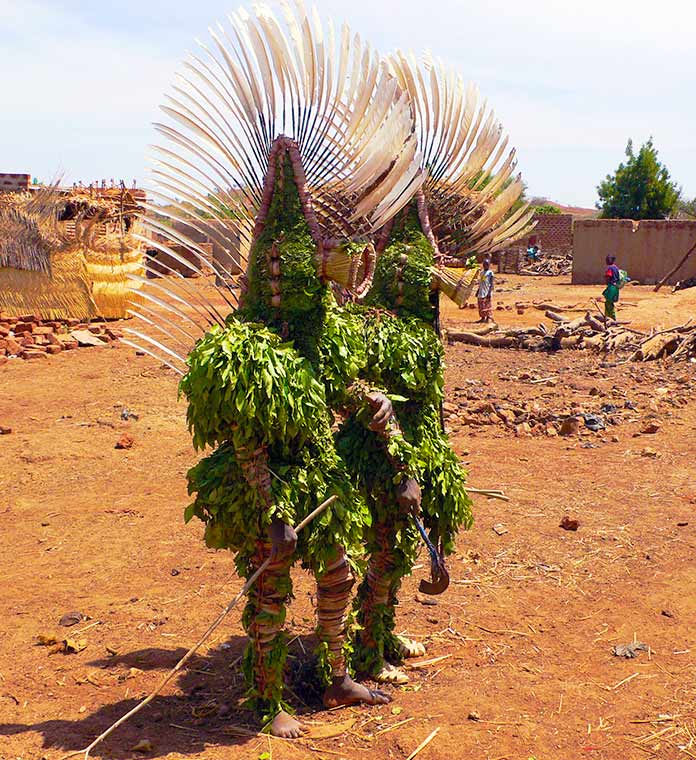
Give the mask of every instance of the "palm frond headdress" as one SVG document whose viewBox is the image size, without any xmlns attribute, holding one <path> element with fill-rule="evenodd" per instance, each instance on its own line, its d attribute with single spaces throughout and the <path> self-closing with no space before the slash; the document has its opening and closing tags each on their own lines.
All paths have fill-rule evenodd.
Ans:
<svg viewBox="0 0 696 760">
<path fill-rule="evenodd" d="M 520 175 L 513 176 L 516 168 L 516 150 L 508 148 L 509 139 L 486 101 L 479 103 L 479 94 L 472 84 L 465 86 L 462 76 L 453 69 L 427 55 L 422 65 L 417 62 L 414 55 L 398 52 L 389 57 L 391 68 L 400 85 L 408 94 L 413 105 L 425 179 L 418 195 L 419 214 L 423 228 L 439 259 L 454 259 L 454 266 L 474 254 L 481 255 L 501 248 L 525 234 L 530 229 L 531 213 L 526 203 L 511 212 L 524 190 Z"/>
<path fill-rule="evenodd" d="M 255 6 L 252 13 L 242 9 L 210 30 L 211 40 L 189 56 L 163 108 L 167 120 L 155 126 L 165 141 L 155 148 L 154 186 L 145 224 L 159 241 L 155 246 L 182 266 L 200 273 L 207 264 L 227 286 L 220 289 L 228 312 L 239 305 L 232 274 L 220 261 L 211 261 L 208 253 L 196 240 L 206 238 L 230 252 L 249 250 L 264 230 L 281 161 L 290 161 L 305 218 L 316 244 L 319 273 L 326 276 L 327 253 L 343 243 L 381 227 L 410 200 L 423 179 L 409 100 L 374 50 L 344 25 L 338 34 L 330 21 L 322 25 L 316 10 L 306 11 L 299 0 L 295 6 L 283 1 L 280 16 L 264 5 Z M 169 282 L 137 281 L 139 306 L 132 311 L 153 327 L 181 337 L 178 350 L 167 345 L 170 361 L 186 355 L 185 347 L 212 324 L 223 322 L 225 315 L 171 267 Z M 173 316 L 188 323 L 184 334 L 173 330 Z M 138 338 L 159 349 L 159 341 L 136 331 Z M 176 252 L 183 246 L 189 256 Z M 241 268 L 248 264 L 242 253 Z"/>
</svg>

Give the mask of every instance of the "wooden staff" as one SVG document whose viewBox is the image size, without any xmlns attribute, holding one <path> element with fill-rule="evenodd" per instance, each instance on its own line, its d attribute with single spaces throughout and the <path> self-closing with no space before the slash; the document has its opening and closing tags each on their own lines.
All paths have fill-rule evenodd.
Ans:
<svg viewBox="0 0 696 760">
<path fill-rule="evenodd" d="M 211 625 L 199 641 L 188 651 L 168 674 L 163 678 L 154 691 L 131 710 L 115 722 L 83 750 L 79 750 L 66 755 L 63 760 L 70 758 L 83 753 L 85 760 L 88 760 L 91 751 L 117 728 L 126 722 L 154 699 L 166 685 L 184 666 L 219 626 L 230 612 L 246 594 L 260 576 L 268 567 L 271 561 L 269 556 L 245 583 L 243 587 Z M 297 533 L 301 531 L 338 498 L 334 495 L 322 503 L 303 520 L 294 528 Z"/>
</svg>

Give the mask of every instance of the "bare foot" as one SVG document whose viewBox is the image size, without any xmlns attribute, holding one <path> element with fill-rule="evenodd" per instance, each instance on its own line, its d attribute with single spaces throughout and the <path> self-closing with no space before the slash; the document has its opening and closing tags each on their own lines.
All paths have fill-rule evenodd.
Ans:
<svg viewBox="0 0 696 760">
<path fill-rule="evenodd" d="M 285 711 L 281 711 L 276 716 L 270 726 L 270 733 L 274 736 L 286 739 L 295 739 L 301 736 L 304 730 L 299 722 Z"/>
<path fill-rule="evenodd" d="M 370 705 L 377 705 L 391 703 L 391 697 L 387 694 L 379 690 L 373 690 L 355 682 L 347 675 L 342 678 L 336 679 L 324 694 L 323 702 L 326 707 L 331 708 L 342 705 L 351 705 L 363 703 Z"/>
<path fill-rule="evenodd" d="M 421 657 L 427 653 L 424 645 L 418 642 L 397 634 L 395 637 L 395 645 L 400 656 L 405 659 Z"/>
<path fill-rule="evenodd" d="M 410 679 L 404 671 L 397 667 L 385 661 L 384 660 L 381 667 L 373 673 L 373 679 L 379 683 L 390 683 L 400 685 L 408 683 Z"/>
</svg>

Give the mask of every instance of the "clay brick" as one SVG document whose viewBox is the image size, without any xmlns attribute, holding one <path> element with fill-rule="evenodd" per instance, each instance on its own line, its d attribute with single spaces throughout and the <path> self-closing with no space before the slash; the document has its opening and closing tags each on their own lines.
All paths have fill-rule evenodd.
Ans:
<svg viewBox="0 0 696 760">
<path fill-rule="evenodd" d="M 62 344 L 61 340 L 60 340 L 59 336 L 54 333 L 52 333 L 46 336 L 46 337 L 50 345 L 57 345 L 61 346 Z"/>
<path fill-rule="evenodd" d="M 5 356 L 7 352 L 6 348 L 2 347 L 0 347 L 0 356 L 4 357 Z"/>
<path fill-rule="evenodd" d="M 53 327 L 49 326 L 38 326 L 33 329 L 33 335 L 48 335 L 53 333 L 54 331 Z"/>
<path fill-rule="evenodd" d="M 44 351 L 37 349 L 30 350 L 26 350 L 22 352 L 21 357 L 26 360 L 30 360 L 47 358 L 48 354 Z"/>
<path fill-rule="evenodd" d="M 22 349 L 20 343 L 12 338 L 6 338 L 6 348 L 9 354 L 16 355 L 20 353 Z"/>
<path fill-rule="evenodd" d="M 92 333 L 96 335 L 101 335 L 103 332 L 103 327 L 98 325 L 89 325 L 88 330 Z"/>
<path fill-rule="evenodd" d="M 5 325 L 0 324 L 0 337 L 5 337 L 9 335 L 10 330 L 9 325 L 5 326 Z"/>
<path fill-rule="evenodd" d="M 0 349 L 6 349 L 8 344 L 7 339 L 1 338 L 0 339 Z"/>
<path fill-rule="evenodd" d="M 33 314 L 28 314 L 30 315 L 25 315 L 18 317 L 18 322 L 33 323 L 37 323 L 41 321 L 40 316 Z"/>
<path fill-rule="evenodd" d="M 4 356 L 0 356 L 0 366 L 1 366 L 6 363 L 7 363 L 8 359 Z"/>
<path fill-rule="evenodd" d="M 30 322 L 19 322 L 15 325 L 14 330 L 15 335 L 18 335 L 26 333 L 32 333 L 36 323 Z"/>
<path fill-rule="evenodd" d="M 107 328 L 105 333 L 111 340 L 116 340 L 124 337 L 122 331 L 116 330 L 110 329 L 112 328 Z"/>
<path fill-rule="evenodd" d="M 76 327 L 80 324 L 80 320 L 76 319 L 67 319 L 65 323 L 67 326 L 72 327 Z"/>
<path fill-rule="evenodd" d="M 62 343 L 63 350 L 74 350 L 78 348 L 78 342 L 74 340 L 63 340 Z"/>
<path fill-rule="evenodd" d="M 26 347 L 32 347 L 35 345 L 33 337 L 29 335 L 20 338 L 19 342 L 21 346 Z"/>
<path fill-rule="evenodd" d="M 63 350 L 62 346 L 58 345 L 48 345 L 46 348 L 46 352 L 50 355 L 54 355 L 59 353 Z"/>
</svg>

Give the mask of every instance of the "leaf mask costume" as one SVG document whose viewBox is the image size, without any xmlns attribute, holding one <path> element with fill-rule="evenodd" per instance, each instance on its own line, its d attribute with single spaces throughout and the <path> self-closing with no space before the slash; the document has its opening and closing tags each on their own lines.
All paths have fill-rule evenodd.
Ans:
<svg viewBox="0 0 696 760">
<path fill-rule="evenodd" d="M 166 353 L 170 367 L 186 366 L 180 388 L 188 401 L 188 420 L 196 448 L 213 447 L 214 451 L 189 472 L 189 492 L 195 497 L 185 516 L 203 519 L 207 545 L 234 551 L 238 572 L 246 578 L 270 556 L 273 562 L 250 592 L 243 620 L 250 639 L 244 661 L 251 705 L 269 721 L 272 733 L 295 738 L 301 730 L 283 699 L 283 672 L 286 658 L 285 605 L 292 593 L 290 570 L 295 553 L 317 578 L 317 615 L 321 665 L 328 684 L 325 704 L 380 703 L 387 697 L 353 683 L 347 674 L 344 650 L 345 616 L 354 579 L 351 566 L 359 554 L 369 513 L 333 446 L 331 408 L 346 408 L 375 424 L 389 412 L 386 397 L 355 382 L 366 361 L 360 319 L 336 308 L 329 282 L 359 290 L 369 282 L 375 259 L 369 245 L 350 242 L 379 227 L 406 205 L 422 181 L 408 100 L 370 48 L 344 26 L 337 40 L 332 26 L 285 4 L 282 24 L 265 6 L 230 17 L 228 26 L 211 31 L 215 49 L 191 57 L 165 110 L 171 122 L 157 126 L 168 142 L 159 149 L 155 174 L 159 204 L 150 210 L 149 227 L 162 238 L 149 270 L 164 267 L 170 274 L 167 284 L 140 278 L 140 300 L 133 310 L 151 329 L 133 333 L 154 354 Z M 229 253 L 247 248 L 250 253 L 238 295 L 229 269 L 207 257 L 196 236 L 203 235 Z M 200 272 L 205 262 L 228 287 L 218 289 L 224 308 L 195 289 L 168 263 L 172 261 Z M 298 538 L 291 528 L 331 494 L 339 498 Z"/>
<path fill-rule="evenodd" d="M 411 572 L 418 550 L 419 536 L 400 489 L 405 479 L 415 478 L 421 489 L 420 511 L 442 558 L 453 551 L 457 531 L 472 524 L 471 504 L 465 488 L 465 474 L 445 434 L 441 410 L 444 395 L 443 352 L 439 331 L 439 293 L 441 289 L 461 306 L 474 286 L 476 269 L 469 258 L 505 245 L 529 231 L 531 214 L 525 206 L 509 215 L 522 190 L 521 179 L 510 179 L 515 166 L 514 150 L 501 162 L 508 140 L 485 103 L 478 108 L 475 89 L 465 90 L 460 76 L 431 60 L 422 68 L 411 58 L 398 53 L 390 60 L 394 73 L 412 101 L 424 164 L 425 180 L 415 199 L 384 227 L 378 238 L 379 257 L 373 284 L 358 312 L 363 315 L 367 356 L 365 380 L 402 397 L 395 405 L 395 416 L 404 435 L 385 444 L 366 433 L 359 414 L 351 416 L 339 430 L 337 448 L 355 476 L 373 516 L 366 535 L 370 560 L 367 574 L 360 587 L 355 604 L 357 624 L 355 668 L 383 682 L 405 683 L 409 678 L 396 666 L 406 657 L 425 653 L 423 646 L 394 634 L 396 597 L 403 577 Z"/>
</svg>

